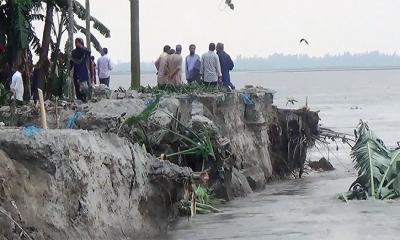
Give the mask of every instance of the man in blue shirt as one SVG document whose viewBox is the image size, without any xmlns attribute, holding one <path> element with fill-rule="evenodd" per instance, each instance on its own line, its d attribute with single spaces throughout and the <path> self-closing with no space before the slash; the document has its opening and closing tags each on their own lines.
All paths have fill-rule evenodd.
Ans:
<svg viewBox="0 0 400 240">
<path fill-rule="evenodd" d="M 186 79 L 190 85 L 190 83 L 198 82 L 200 79 L 200 75 L 201 61 L 199 55 L 195 54 L 196 46 L 193 44 L 192 43 L 189 47 L 190 54 L 186 57 L 185 62 L 185 67 Z"/>
<path fill-rule="evenodd" d="M 221 67 L 222 76 L 222 80 L 223 86 L 233 90 L 235 89 L 235 87 L 231 82 L 230 78 L 230 74 L 229 72 L 234 69 L 234 64 L 231 58 L 224 50 L 224 44 L 222 43 L 218 43 L 217 46 L 217 54 L 219 58 Z"/>
</svg>

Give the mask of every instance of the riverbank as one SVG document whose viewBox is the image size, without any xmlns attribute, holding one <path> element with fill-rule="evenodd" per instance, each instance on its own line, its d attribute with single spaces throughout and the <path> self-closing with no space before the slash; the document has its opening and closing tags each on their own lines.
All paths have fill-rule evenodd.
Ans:
<svg viewBox="0 0 400 240">
<path fill-rule="evenodd" d="M 109 239 L 110 233 L 117 238 L 131 237 L 135 238 L 155 235 L 166 230 L 178 215 L 179 203 L 184 200 L 194 173 L 208 172 L 210 182 L 205 185 L 220 198 L 232 200 L 262 189 L 273 179 L 292 175 L 293 171 L 303 165 L 306 157 L 306 149 L 313 145 L 312 141 L 303 142 L 303 137 L 318 134 L 318 114 L 305 110 L 280 110 L 273 105 L 273 91 L 260 88 L 251 88 L 231 93 L 170 94 L 161 97 L 159 105 L 150 118 L 133 127 L 120 126 L 126 116 L 136 116 L 157 99 L 154 95 L 135 91 L 115 92 L 100 88 L 95 90 L 93 102 L 86 104 L 60 102 L 57 107 L 49 101 L 47 108 L 50 130 L 42 130 L 30 137 L 21 128 L 9 127 L 0 130 L 0 150 L 6 160 L 0 168 L 3 185 L 1 206 L 25 229 L 31 230 L 28 234 L 37 236 L 36 240 L 45 235 L 51 239 Z M 181 129 L 189 129 L 198 135 L 206 130 L 210 133 L 209 139 L 213 147 L 213 154 L 206 158 L 193 155 L 172 154 L 189 147 L 180 143 L 186 139 L 178 136 L 188 134 Z M 25 107 L 18 110 L 13 120 L 16 125 L 40 123 L 36 110 Z M 3 216 L 3 235 L 11 236 L 22 232 Z M 54 129 L 58 126 L 63 128 L 76 111 L 83 115 L 77 118 L 75 129 L 64 130 Z M 0 120 L 10 126 L 10 115 L 5 107 L 0 112 Z M 164 161 L 163 154 L 172 156 Z"/>
</svg>

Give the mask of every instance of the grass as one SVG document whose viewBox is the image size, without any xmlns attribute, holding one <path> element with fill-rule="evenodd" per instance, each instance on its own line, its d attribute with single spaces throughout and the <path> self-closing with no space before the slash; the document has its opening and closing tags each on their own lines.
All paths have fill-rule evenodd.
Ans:
<svg viewBox="0 0 400 240">
<path fill-rule="evenodd" d="M 192 84 L 187 84 L 176 86 L 170 85 L 159 87 L 158 86 L 154 87 L 149 87 L 151 86 L 144 87 L 142 86 L 136 90 L 141 93 L 160 94 L 190 94 L 219 93 L 223 91 L 218 87 L 214 87 L 203 84 L 194 83 Z"/>
</svg>

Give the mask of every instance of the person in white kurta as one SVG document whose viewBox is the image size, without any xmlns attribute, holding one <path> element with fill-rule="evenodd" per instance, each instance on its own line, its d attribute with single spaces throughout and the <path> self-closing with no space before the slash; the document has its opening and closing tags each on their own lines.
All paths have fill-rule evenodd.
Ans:
<svg viewBox="0 0 400 240">
<path fill-rule="evenodd" d="M 10 87 L 10 89 L 12 93 L 12 98 L 17 100 L 20 103 L 22 103 L 23 99 L 24 89 L 23 80 L 21 72 L 23 71 L 23 66 L 19 66 L 17 70 L 13 75 L 12 77 L 12 81 Z"/>
</svg>

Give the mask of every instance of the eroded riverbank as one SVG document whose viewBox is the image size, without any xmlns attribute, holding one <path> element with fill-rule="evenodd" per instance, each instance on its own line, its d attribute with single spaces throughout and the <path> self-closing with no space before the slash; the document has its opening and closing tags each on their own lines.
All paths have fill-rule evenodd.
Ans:
<svg viewBox="0 0 400 240">
<path fill-rule="evenodd" d="M 49 127 L 54 128 L 68 124 L 75 129 L 40 130 L 32 134 L 23 128 L 7 127 L 1 130 L 0 141 L 3 161 L 0 170 L 2 179 L 1 207 L 36 239 L 109 239 L 111 234 L 115 239 L 130 238 L 150 238 L 155 234 L 164 232 L 177 218 L 182 201 L 188 201 L 187 193 L 191 193 L 191 182 L 198 173 L 206 173 L 207 181 L 203 184 L 219 198 L 227 200 L 246 196 L 264 188 L 267 182 L 290 175 L 304 164 L 308 148 L 314 144 L 313 136 L 318 135 L 318 114 L 305 109 L 295 110 L 282 110 L 273 106 L 273 91 L 260 88 L 250 88 L 232 93 L 176 94 L 161 96 L 130 91 L 110 93 L 103 89 L 95 90 L 94 103 L 84 104 L 63 102 L 56 105 L 48 101 Z M 9 115 L 9 109 L 3 108 L 0 114 L 1 118 L 8 126 L 12 123 L 22 125 L 39 123 L 37 111 L 24 106 L 13 115 Z M 155 103 L 159 105 L 150 116 L 136 125 L 121 125 L 125 116 L 139 116 Z M 8 238 L 22 233 L 3 215 L 3 234 Z M 193 148 L 197 152 L 189 154 L 182 152 Z"/>
</svg>

